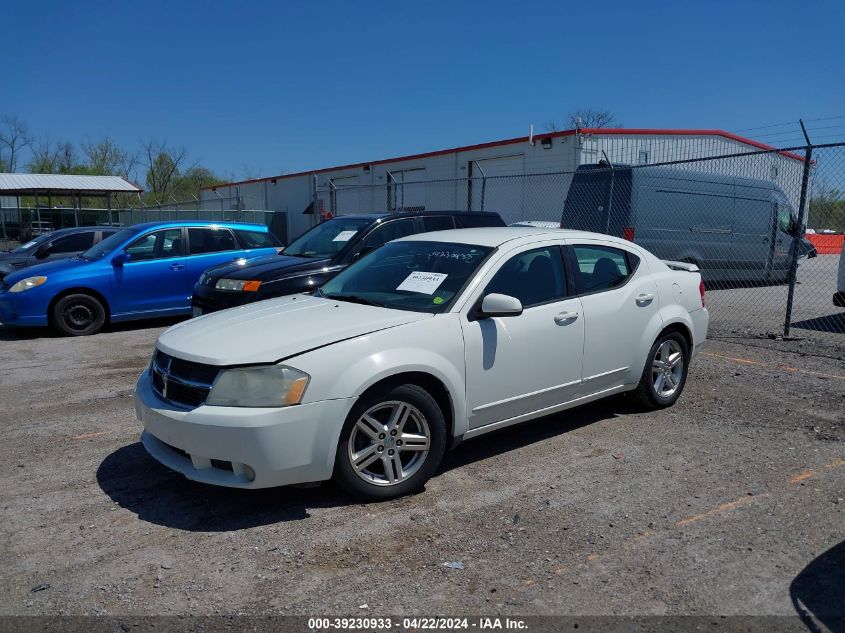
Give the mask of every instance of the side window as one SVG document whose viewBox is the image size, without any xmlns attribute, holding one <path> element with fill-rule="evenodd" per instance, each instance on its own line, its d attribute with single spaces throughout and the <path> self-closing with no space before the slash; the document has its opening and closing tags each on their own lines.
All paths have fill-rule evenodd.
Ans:
<svg viewBox="0 0 845 633">
<path fill-rule="evenodd" d="M 388 221 L 383 223 L 374 229 L 363 239 L 362 244 L 365 248 L 377 248 L 390 241 L 398 238 L 416 233 L 416 226 L 413 218 L 399 219 L 401 220 Z"/>
<path fill-rule="evenodd" d="M 560 247 L 550 246 L 525 252 L 516 255 L 503 264 L 486 288 L 484 294 L 497 293 L 517 297 L 522 303 L 524 308 L 566 298 L 566 289 L 564 268 Z"/>
<path fill-rule="evenodd" d="M 576 283 L 579 294 L 584 294 L 608 290 L 618 287 L 624 284 L 636 268 L 640 258 L 621 249 L 602 246 L 574 245 L 572 249 L 574 254 L 576 266 L 574 271 Z"/>
<path fill-rule="evenodd" d="M 226 229 L 194 228 L 189 228 L 188 233 L 191 255 L 234 250 L 238 250 L 234 237 L 230 231 Z"/>
<path fill-rule="evenodd" d="M 182 255 L 182 229 L 166 229 L 147 234 L 137 240 L 124 249 L 131 257 L 131 262 L 169 258 Z"/>
<path fill-rule="evenodd" d="M 791 227 L 791 220 L 790 209 L 785 203 L 775 203 L 776 216 L 778 228 L 780 231 L 789 234 Z"/>
<path fill-rule="evenodd" d="M 453 218 L 450 216 L 427 216 L 421 218 L 424 232 L 432 231 L 447 230 L 455 228 Z"/>
<path fill-rule="evenodd" d="M 276 247 L 281 245 L 272 234 L 256 231 L 236 230 L 235 232 L 244 248 L 248 249 L 257 248 L 269 248 Z"/>
<path fill-rule="evenodd" d="M 88 249 L 93 245 L 94 233 L 92 230 L 87 232 L 79 233 L 62 237 L 52 243 L 49 249 L 49 254 L 57 254 L 84 251 Z"/>
</svg>

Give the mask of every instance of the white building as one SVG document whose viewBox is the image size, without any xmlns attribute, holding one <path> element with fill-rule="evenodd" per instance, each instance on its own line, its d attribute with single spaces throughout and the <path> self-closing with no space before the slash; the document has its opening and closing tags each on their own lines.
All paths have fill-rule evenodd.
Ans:
<svg viewBox="0 0 845 633">
<path fill-rule="evenodd" d="M 507 220 L 558 220 L 573 171 L 580 165 L 607 160 L 615 164 L 651 164 L 771 150 L 769 146 L 719 130 L 670 130 L 602 128 L 552 132 L 418 154 L 219 185 L 201 190 L 202 201 L 211 206 L 222 198 L 239 199 L 241 209 L 267 209 L 287 214 L 279 230 L 291 239 L 319 221 L 321 213 L 341 214 L 398 210 L 451 209 L 498 211 Z M 748 156 L 686 163 L 680 167 L 775 181 L 797 205 L 803 157 L 781 151 Z"/>
</svg>

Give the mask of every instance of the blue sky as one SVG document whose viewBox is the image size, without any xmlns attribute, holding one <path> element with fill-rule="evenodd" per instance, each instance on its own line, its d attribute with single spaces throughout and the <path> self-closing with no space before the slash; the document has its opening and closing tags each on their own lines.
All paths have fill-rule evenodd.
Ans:
<svg viewBox="0 0 845 633">
<path fill-rule="evenodd" d="M 845 138 L 845 2 L 765 2 L 453 2 L 396 3 L 334 2 L 44 2 L 32 1 L 0 3 L 0 113 L 18 114 L 34 132 L 77 142 L 109 135 L 127 147 L 136 147 L 139 139 L 152 137 L 187 147 L 193 158 L 227 176 L 267 175 L 445 148 L 526 134 L 531 122 L 540 131 L 550 119 L 563 123 L 569 111 L 584 106 L 610 109 L 625 127 L 723 128 L 777 144 L 797 142 L 796 126 L 757 127 L 809 118 L 820 142 Z"/>
</svg>

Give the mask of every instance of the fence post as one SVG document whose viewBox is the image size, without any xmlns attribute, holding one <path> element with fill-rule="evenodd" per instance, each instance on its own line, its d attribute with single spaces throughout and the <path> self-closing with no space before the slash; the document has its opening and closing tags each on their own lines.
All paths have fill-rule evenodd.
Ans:
<svg viewBox="0 0 845 633">
<path fill-rule="evenodd" d="M 813 146 L 807 134 L 803 121 L 799 120 L 807 145 L 805 154 L 797 222 L 792 238 L 792 249 L 789 274 L 789 284 L 784 327 L 784 337 L 789 337 L 790 329 L 798 265 L 800 236 L 797 234 L 804 221 L 803 216 L 807 201 L 810 173 L 812 161 Z"/>
</svg>

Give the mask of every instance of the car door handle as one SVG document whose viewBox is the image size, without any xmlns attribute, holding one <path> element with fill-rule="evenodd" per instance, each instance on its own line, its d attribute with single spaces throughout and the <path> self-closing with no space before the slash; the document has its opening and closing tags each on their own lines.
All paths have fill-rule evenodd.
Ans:
<svg viewBox="0 0 845 633">
<path fill-rule="evenodd" d="M 185 265 L 177 263 L 173 263 L 175 264 L 171 264 L 169 268 L 174 271 L 178 271 L 183 269 Z"/>
<path fill-rule="evenodd" d="M 642 293 L 636 297 L 636 301 L 637 305 L 641 306 L 645 306 L 652 302 L 655 296 L 653 293 Z"/>
<path fill-rule="evenodd" d="M 576 311 L 565 311 L 555 315 L 554 319 L 555 323 L 560 324 L 564 324 L 576 320 L 580 314 Z"/>
</svg>

